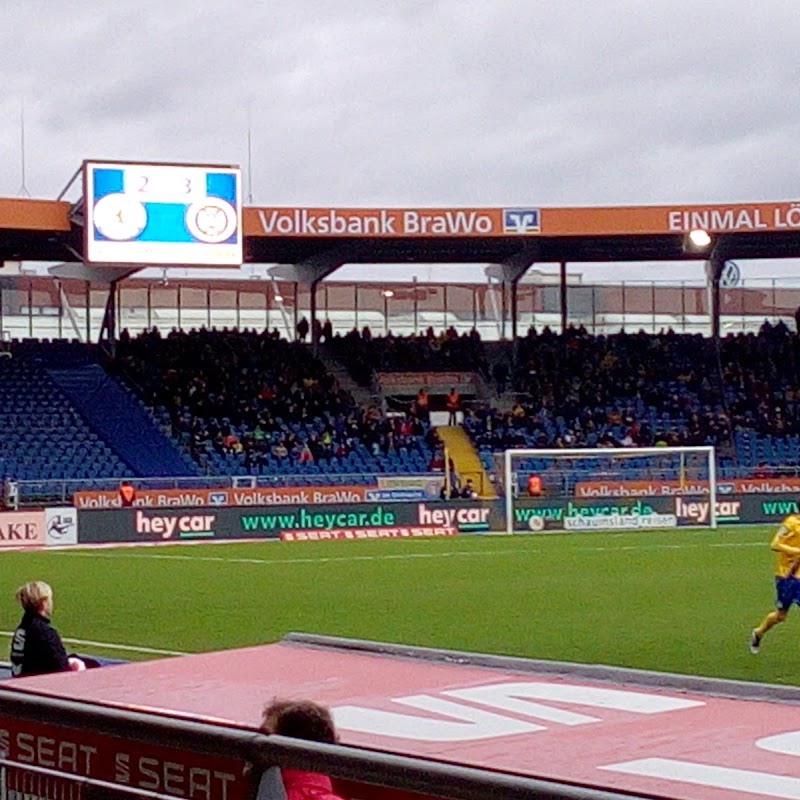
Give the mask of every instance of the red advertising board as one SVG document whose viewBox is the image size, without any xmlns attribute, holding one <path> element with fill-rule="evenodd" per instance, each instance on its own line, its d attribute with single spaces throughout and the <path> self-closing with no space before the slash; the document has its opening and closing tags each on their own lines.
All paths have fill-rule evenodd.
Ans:
<svg viewBox="0 0 800 800">
<path fill-rule="evenodd" d="M 194 753 L 145 743 L 132 738 L 122 739 L 99 734 L 87 729 L 80 730 L 24 720 L 0 715 L 0 752 L 20 766 L 9 771 L 6 788 L 13 791 L 17 781 L 24 785 L 26 797 L 53 797 L 53 787 L 48 783 L 48 792 L 36 792 L 36 774 L 23 770 L 25 766 L 48 769 L 84 778 L 90 778 L 136 789 L 166 794 L 189 800 L 244 800 L 248 795 L 249 780 L 245 761 L 213 755 Z M 55 796 L 72 797 L 64 789 Z M 65 786 L 70 779 L 65 776 L 60 785 Z"/>
<path fill-rule="evenodd" d="M 632 480 L 602 481 L 577 481 L 575 487 L 575 494 L 577 498 L 633 497 L 691 495 L 701 495 L 710 493 L 708 482 L 704 480 L 691 481 L 665 480 Z M 766 478 L 734 479 L 717 481 L 717 495 L 792 493 L 800 492 L 800 477 L 788 477 L 786 478 Z"/>
<path fill-rule="evenodd" d="M 193 507 L 300 505 L 312 505 L 342 503 L 357 503 L 365 501 L 368 487 L 359 486 L 343 486 L 240 488 L 222 487 L 212 488 L 160 489 L 137 489 L 132 505 L 144 507 Z M 109 509 L 123 506 L 118 491 L 114 490 L 76 491 L 73 495 L 73 504 L 79 509 Z"/>
<path fill-rule="evenodd" d="M 399 527 L 346 528 L 293 531 L 285 531 L 280 534 L 281 541 L 316 541 L 340 539 L 349 540 L 398 538 L 427 538 L 457 535 L 458 530 L 453 527 L 400 526 Z"/>
</svg>

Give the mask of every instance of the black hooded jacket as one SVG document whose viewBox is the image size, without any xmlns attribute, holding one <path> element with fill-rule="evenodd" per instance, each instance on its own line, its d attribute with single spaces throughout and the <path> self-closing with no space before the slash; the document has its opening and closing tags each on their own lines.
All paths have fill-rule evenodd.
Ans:
<svg viewBox="0 0 800 800">
<path fill-rule="evenodd" d="M 12 639 L 10 658 L 13 677 L 50 673 L 69 670 L 68 656 L 58 633 L 51 625 L 49 620 L 42 615 L 31 611 L 26 611 Z"/>
</svg>

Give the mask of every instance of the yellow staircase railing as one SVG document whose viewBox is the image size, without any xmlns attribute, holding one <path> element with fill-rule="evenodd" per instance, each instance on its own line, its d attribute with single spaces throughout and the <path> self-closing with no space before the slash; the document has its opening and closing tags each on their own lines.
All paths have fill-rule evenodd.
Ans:
<svg viewBox="0 0 800 800">
<path fill-rule="evenodd" d="M 453 426 L 439 426 L 435 429 L 443 444 L 448 457 L 452 459 L 454 468 L 459 475 L 462 486 L 466 484 L 467 480 L 471 480 L 473 486 L 481 498 L 496 498 L 497 494 L 494 486 L 482 464 L 477 451 L 463 427 L 459 425 Z"/>
</svg>

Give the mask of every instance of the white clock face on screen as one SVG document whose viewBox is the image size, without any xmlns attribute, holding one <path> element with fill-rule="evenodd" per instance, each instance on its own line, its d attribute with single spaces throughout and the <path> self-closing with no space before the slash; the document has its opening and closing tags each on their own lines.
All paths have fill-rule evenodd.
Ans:
<svg viewBox="0 0 800 800">
<path fill-rule="evenodd" d="M 119 193 L 113 193 L 104 196 L 97 201 L 93 210 L 93 219 L 94 225 L 98 232 L 108 239 L 115 241 L 125 241 L 134 239 L 141 234 L 147 223 L 147 213 L 145 207 L 140 202 L 125 194 Z"/>
<path fill-rule="evenodd" d="M 185 218 L 187 228 L 194 237 L 203 242 L 210 243 L 220 243 L 225 241 L 235 232 L 237 225 L 237 213 L 231 204 L 219 198 L 208 197 L 190 205 L 186 211 Z"/>
</svg>

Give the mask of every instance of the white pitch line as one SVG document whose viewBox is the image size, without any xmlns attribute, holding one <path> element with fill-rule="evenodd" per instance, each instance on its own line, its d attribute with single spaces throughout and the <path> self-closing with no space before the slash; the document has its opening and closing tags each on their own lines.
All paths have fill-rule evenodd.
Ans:
<svg viewBox="0 0 800 800">
<path fill-rule="evenodd" d="M 672 550 L 706 548 L 729 548 L 756 547 L 763 547 L 768 546 L 768 542 L 761 541 L 757 542 L 729 542 L 690 544 L 668 544 L 637 546 L 638 545 L 624 545 L 613 547 L 593 547 L 585 548 L 586 551 L 603 552 L 607 551 L 611 552 L 641 550 Z"/>
<path fill-rule="evenodd" d="M 122 556 L 105 553 L 83 552 L 69 552 L 70 557 L 116 558 L 121 557 L 128 558 L 215 562 L 238 564 L 286 565 L 295 564 L 310 564 L 330 562 L 401 560 L 424 558 L 442 558 L 464 556 L 470 557 L 513 554 L 526 551 L 488 551 L 470 552 L 456 551 L 444 553 L 424 553 L 390 554 L 363 556 L 316 557 L 312 558 L 280 559 L 240 558 L 228 558 L 216 556 L 158 555 L 147 555 L 126 553 Z"/>
<path fill-rule="evenodd" d="M 374 555 L 323 557 L 325 556 L 290 559 L 240 558 L 175 554 L 138 554 L 127 551 L 123 554 L 115 554 L 97 550 L 93 551 L 85 550 L 76 551 L 60 550 L 59 553 L 73 557 L 102 558 L 127 558 L 169 560 L 239 564 L 271 565 L 312 564 L 336 562 L 346 562 L 423 559 L 435 559 L 459 557 L 513 556 L 535 553 L 530 549 L 510 549 L 506 550 L 456 551 L 430 553 L 379 554 Z M 648 550 L 666 550 L 696 548 L 720 548 L 765 547 L 765 542 L 760 542 L 676 543 L 669 543 L 642 545 L 591 546 L 583 548 L 583 552 L 614 552 Z"/>
<path fill-rule="evenodd" d="M 71 638 L 64 638 L 62 641 L 69 644 L 83 645 L 112 650 L 117 650 L 129 652 L 138 652 L 157 655 L 178 656 L 191 655 L 191 653 L 181 651 L 177 651 L 146 647 L 131 645 L 122 645 L 113 643 L 101 642 Z M 0 631 L 0 636 L 9 638 L 13 637 L 14 632 L 8 631 Z"/>
</svg>

